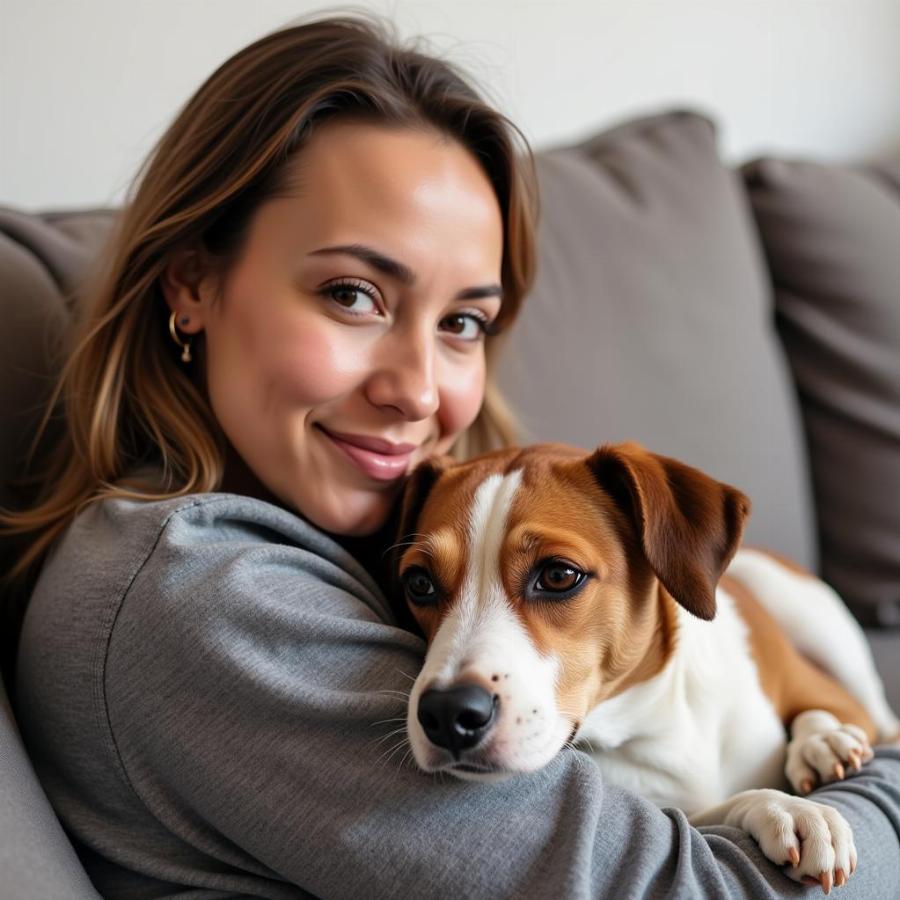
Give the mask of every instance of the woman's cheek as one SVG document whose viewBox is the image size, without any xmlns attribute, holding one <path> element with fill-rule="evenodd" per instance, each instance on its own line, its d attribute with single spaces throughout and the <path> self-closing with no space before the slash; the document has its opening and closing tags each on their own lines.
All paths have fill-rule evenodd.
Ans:
<svg viewBox="0 0 900 900">
<path fill-rule="evenodd" d="M 471 425 L 477 417 L 483 403 L 485 384 L 485 368 L 483 357 L 478 364 L 456 371 L 451 378 L 446 379 L 443 385 L 438 413 L 442 438 L 452 441 Z"/>
<path fill-rule="evenodd" d="M 296 403 L 310 405 L 330 400 L 340 395 L 357 381 L 362 360 L 358 348 L 338 339 L 326 329 L 306 327 L 294 333 L 286 332 L 277 338 L 277 348 L 273 354 L 268 368 L 281 392 Z"/>
</svg>

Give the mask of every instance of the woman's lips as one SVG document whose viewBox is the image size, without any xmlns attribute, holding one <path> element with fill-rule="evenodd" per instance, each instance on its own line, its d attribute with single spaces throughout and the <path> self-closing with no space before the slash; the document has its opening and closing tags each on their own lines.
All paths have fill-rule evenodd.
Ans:
<svg viewBox="0 0 900 900">
<path fill-rule="evenodd" d="M 318 425 L 319 430 L 365 474 L 374 479 L 384 481 L 396 480 L 406 474 L 413 453 L 416 448 L 412 445 L 401 445 L 390 453 L 383 453 L 357 445 L 341 438 Z"/>
</svg>

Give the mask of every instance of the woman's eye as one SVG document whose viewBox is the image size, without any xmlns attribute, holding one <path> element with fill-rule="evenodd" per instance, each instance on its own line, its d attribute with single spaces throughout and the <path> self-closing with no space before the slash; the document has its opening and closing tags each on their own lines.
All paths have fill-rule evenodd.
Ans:
<svg viewBox="0 0 900 900">
<path fill-rule="evenodd" d="M 438 596 L 437 589 L 431 577 L 424 568 L 415 567 L 406 571 L 401 577 L 405 590 L 410 601 L 418 605 L 427 605 L 436 601 Z"/>
<path fill-rule="evenodd" d="M 534 585 L 534 589 L 541 592 L 562 594 L 570 591 L 582 584 L 586 577 L 586 573 L 563 561 L 550 561 L 542 566 L 539 570 L 538 577 Z"/>
<path fill-rule="evenodd" d="M 341 282 L 327 285 L 322 291 L 344 309 L 356 315 L 364 315 L 379 311 L 374 296 L 374 289 L 361 283 Z"/>
<path fill-rule="evenodd" d="M 489 325 L 487 319 L 479 315 L 468 313 L 461 313 L 449 316 L 444 319 L 445 329 L 455 336 L 467 341 L 475 341 L 488 331 Z"/>
</svg>

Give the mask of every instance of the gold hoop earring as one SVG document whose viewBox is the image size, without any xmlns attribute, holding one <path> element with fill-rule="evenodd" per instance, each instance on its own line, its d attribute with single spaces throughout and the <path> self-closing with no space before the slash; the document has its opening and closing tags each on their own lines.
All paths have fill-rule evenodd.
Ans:
<svg viewBox="0 0 900 900">
<path fill-rule="evenodd" d="M 190 350 L 190 341 L 186 341 L 182 343 L 178 336 L 175 323 L 177 313 L 173 311 L 169 319 L 169 330 L 172 337 L 176 344 L 182 348 L 181 360 L 185 363 L 191 362 L 192 358 Z M 187 323 L 188 319 L 184 319 L 183 323 Z"/>
</svg>

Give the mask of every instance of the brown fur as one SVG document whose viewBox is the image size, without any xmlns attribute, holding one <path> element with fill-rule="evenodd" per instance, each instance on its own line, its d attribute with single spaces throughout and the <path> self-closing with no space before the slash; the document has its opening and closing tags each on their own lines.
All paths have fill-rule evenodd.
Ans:
<svg viewBox="0 0 900 900">
<path fill-rule="evenodd" d="M 434 607 L 411 606 L 411 611 L 429 643 L 460 592 L 469 563 L 465 558 L 469 505 L 475 489 L 488 475 L 522 467 L 524 487 L 510 511 L 500 555 L 500 574 L 516 613 L 538 649 L 566 660 L 557 691 L 558 705 L 577 722 L 596 704 L 658 674 L 675 651 L 677 606 L 646 560 L 633 522 L 612 497 L 598 488 L 595 476 L 586 464 L 586 452 L 565 445 L 542 445 L 525 449 L 497 451 L 460 466 L 441 463 L 438 472 L 427 473 L 408 491 L 402 534 L 417 539 L 400 552 L 399 571 L 424 565 L 438 581 L 447 600 Z M 529 603 L 522 599 L 522 584 L 534 566 L 547 557 L 560 557 L 594 576 L 576 598 L 562 603 Z"/>
<path fill-rule="evenodd" d="M 874 742 L 876 735 L 875 726 L 865 709 L 845 688 L 803 656 L 791 645 L 773 618 L 746 587 L 736 579 L 725 576 L 721 585 L 735 601 L 739 613 L 749 630 L 749 648 L 758 669 L 762 689 L 772 703 L 785 726 L 789 726 L 795 717 L 806 710 L 819 709 L 832 713 L 840 722 L 858 725 L 865 731 L 870 741 Z"/>
</svg>

